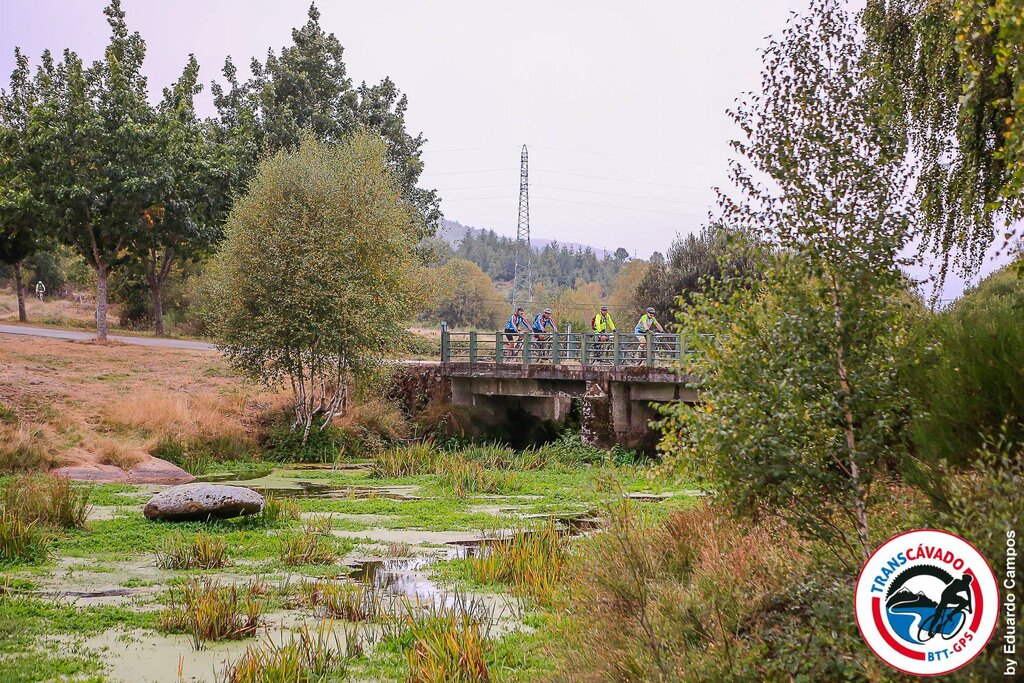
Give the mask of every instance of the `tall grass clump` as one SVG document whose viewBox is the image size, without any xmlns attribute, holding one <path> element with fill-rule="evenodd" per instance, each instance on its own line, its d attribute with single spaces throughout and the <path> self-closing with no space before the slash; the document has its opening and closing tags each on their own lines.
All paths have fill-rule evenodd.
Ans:
<svg viewBox="0 0 1024 683">
<path fill-rule="evenodd" d="M 457 497 L 463 498 L 470 494 L 489 494 L 504 493 L 517 489 L 517 480 L 514 474 L 485 468 L 478 462 L 467 459 L 460 454 L 439 457 L 434 466 L 440 485 L 453 491 Z"/>
<path fill-rule="evenodd" d="M 426 443 L 412 445 L 391 447 L 376 454 L 370 470 L 371 477 L 379 478 L 397 478 L 432 473 L 437 454 L 431 444 Z"/>
<path fill-rule="evenodd" d="M 4 509 L 0 509 L 0 564 L 13 564 L 39 562 L 45 560 L 49 554 L 49 534 L 38 523 L 26 521 L 11 511 Z"/>
<path fill-rule="evenodd" d="M 328 680 L 340 680 L 345 679 L 349 661 L 360 654 L 358 635 L 355 629 L 346 632 L 345 643 L 341 643 L 330 622 L 322 622 L 312 632 L 307 624 L 291 634 L 288 642 L 279 642 L 269 635 L 259 645 L 251 646 L 235 661 L 227 664 L 222 674 L 217 680 L 221 683 L 317 683 Z"/>
<path fill-rule="evenodd" d="M 302 583 L 299 588 L 304 603 L 317 611 L 318 615 L 324 618 L 339 619 L 350 622 L 363 622 L 376 620 L 382 616 L 384 607 L 384 596 L 383 591 L 372 584 L 343 581 L 320 580 Z"/>
<path fill-rule="evenodd" d="M 285 498 L 280 498 L 272 494 L 268 494 L 265 498 L 265 504 L 262 510 L 256 519 L 260 523 L 267 526 L 276 526 L 286 524 L 290 522 L 298 520 L 301 516 L 301 509 L 299 505 L 296 501 Z"/>
<path fill-rule="evenodd" d="M 873 678 L 863 666 L 876 667 L 848 618 L 849 584 L 827 573 L 810 573 L 810 559 L 795 533 L 781 525 L 754 525 L 737 522 L 723 509 L 703 503 L 674 513 L 660 526 L 651 526 L 626 503 L 614 510 L 605 533 L 588 538 L 566 578 L 566 613 L 572 615 L 566 625 L 561 680 L 848 680 L 859 669 L 861 678 Z"/>
<path fill-rule="evenodd" d="M 83 487 L 75 487 L 68 478 L 45 475 L 22 475 L 9 480 L 4 487 L 0 499 L 0 506 L 26 521 L 57 528 L 84 528 L 89 509 L 90 489 Z"/>
<path fill-rule="evenodd" d="M 35 472 L 48 469 L 55 464 L 52 447 L 45 433 L 41 428 L 20 422 L 12 411 L 5 408 L 0 423 L 0 475 L 27 472 Z"/>
<path fill-rule="evenodd" d="M 412 644 L 405 653 L 409 668 L 409 681 L 416 683 L 488 683 L 493 677 L 488 664 L 488 656 L 492 648 L 490 633 L 490 621 L 481 617 L 476 610 L 468 609 L 462 600 L 436 602 L 424 611 L 407 604 L 405 615 L 405 626 L 412 640 Z"/>
<path fill-rule="evenodd" d="M 306 530 L 301 533 L 292 533 L 282 535 L 279 540 L 280 544 L 279 555 L 281 562 L 287 566 L 293 566 L 309 564 L 321 565 L 332 564 L 336 562 L 338 558 L 337 553 L 329 537 L 322 534 Z"/>
<path fill-rule="evenodd" d="M 169 590 L 157 625 L 162 632 L 186 633 L 191 637 L 194 649 L 201 650 L 206 641 L 236 640 L 254 636 L 267 606 L 261 590 L 253 590 L 254 584 L 244 589 L 234 585 L 224 586 L 208 578 L 193 579 L 181 587 L 180 596 L 173 590 Z"/>
<path fill-rule="evenodd" d="M 556 599 L 569 559 L 568 539 L 560 533 L 554 521 L 541 526 L 514 530 L 510 538 L 492 541 L 485 546 L 481 554 L 468 560 L 472 577 L 479 582 L 485 584 L 503 583 L 509 586 L 515 594 L 532 599 L 539 605 L 550 606 Z"/>
<path fill-rule="evenodd" d="M 225 567 L 228 563 L 227 543 L 222 539 L 208 535 L 204 532 L 200 532 L 190 539 L 181 533 L 174 534 L 167 538 L 163 545 L 156 553 L 156 561 L 158 568 L 171 570 L 192 569 L 213 569 Z"/>
</svg>

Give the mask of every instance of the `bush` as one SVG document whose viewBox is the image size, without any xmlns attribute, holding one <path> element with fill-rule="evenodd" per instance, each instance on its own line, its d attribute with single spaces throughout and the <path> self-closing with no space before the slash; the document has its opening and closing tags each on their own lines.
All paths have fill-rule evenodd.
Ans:
<svg viewBox="0 0 1024 683">
<path fill-rule="evenodd" d="M 266 459 L 280 462 L 291 461 L 302 462 L 331 463 L 336 462 L 343 449 L 346 442 L 345 435 L 331 424 L 321 429 L 318 424 L 311 431 L 305 444 L 303 443 L 301 430 L 292 430 L 290 423 L 278 422 L 272 425 L 265 436 L 263 444 L 266 450 Z"/>
<path fill-rule="evenodd" d="M 713 505 L 700 504 L 674 513 L 660 527 L 650 528 L 628 505 L 615 510 L 606 533 L 589 538 L 580 559 L 570 572 L 567 613 L 573 615 L 566 628 L 562 678 L 566 680 L 845 680 L 863 676 L 866 667 L 882 668 L 859 639 L 849 613 L 849 592 L 853 577 L 839 576 L 826 581 L 811 578 L 811 560 L 793 532 L 782 525 L 736 523 Z M 802 657 L 805 648 L 814 653 Z"/>
<path fill-rule="evenodd" d="M 26 476 L 22 475 L 11 480 L 4 486 L 0 507 L 9 511 L 27 522 L 40 524 L 58 528 L 84 528 L 89 509 L 90 489 L 75 487 L 67 478 L 44 475 Z"/>
<path fill-rule="evenodd" d="M 297 520 L 301 517 L 301 509 L 297 502 L 293 500 L 278 498 L 272 494 L 268 494 L 265 499 L 265 503 L 263 508 L 258 517 L 258 521 L 267 526 L 276 526 Z"/>
<path fill-rule="evenodd" d="M 417 683 L 485 683 L 493 679 L 486 659 L 492 648 L 488 631 L 477 616 L 460 606 L 456 599 L 455 604 L 437 603 L 424 614 L 418 614 L 410 607 L 406 610 L 405 623 L 413 642 L 407 653 L 409 668 L 409 681 Z"/>
<path fill-rule="evenodd" d="M 1010 266 L 987 279 L 976 289 L 968 293 L 948 311 L 932 316 L 922 316 L 917 325 L 915 352 L 902 372 L 914 398 L 911 434 L 918 456 L 933 462 L 945 459 L 954 464 L 967 464 L 975 451 L 982 446 L 983 435 L 999 431 L 1007 419 L 1008 436 L 1017 441 L 1024 440 L 1024 352 L 1024 283 Z"/>
</svg>

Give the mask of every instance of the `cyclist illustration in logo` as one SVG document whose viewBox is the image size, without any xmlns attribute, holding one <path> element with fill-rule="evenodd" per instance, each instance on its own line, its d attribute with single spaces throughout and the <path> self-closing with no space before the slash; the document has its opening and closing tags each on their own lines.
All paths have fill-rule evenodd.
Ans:
<svg viewBox="0 0 1024 683">
<path fill-rule="evenodd" d="M 973 577 L 966 573 L 956 578 L 941 568 L 930 565 L 918 565 L 905 570 L 892 581 L 886 601 L 889 622 L 898 636 L 911 644 L 922 644 L 937 636 L 945 640 L 953 640 L 968 622 L 974 608 L 971 589 Z M 939 596 L 937 601 L 930 596 Z"/>
</svg>

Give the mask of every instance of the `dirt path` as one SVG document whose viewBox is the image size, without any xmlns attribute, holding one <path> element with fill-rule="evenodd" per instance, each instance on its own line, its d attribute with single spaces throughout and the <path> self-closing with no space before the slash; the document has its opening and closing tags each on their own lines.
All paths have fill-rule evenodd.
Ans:
<svg viewBox="0 0 1024 683">
<path fill-rule="evenodd" d="M 36 327 L 6 324 L 0 324 L 0 334 L 19 335 L 81 341 L 95 340 L 95 334 L 83 331 Z M 215 346 L 209 343 L 196 341 L 149 337 L 138 337 L 118 335 L 108 335 L 108 339 L 120 343 L 143 346 L 178 349 L 197 350 L 215 350 Z"/>
</svg>

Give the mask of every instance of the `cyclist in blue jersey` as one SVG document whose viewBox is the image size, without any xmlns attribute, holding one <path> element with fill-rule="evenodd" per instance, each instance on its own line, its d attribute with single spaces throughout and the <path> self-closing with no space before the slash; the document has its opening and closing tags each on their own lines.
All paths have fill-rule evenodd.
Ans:
<svg viewBox="0 0 1024 683">
<path fill-rule="evenodd" d="M 520 331 L 525 332 L 530 332 L 530 327 L 525 318 L 525 309 L 519 306 L 514 313 L 508 319 L 504 330 L 506 342 L 510 345 L 504 354 L 507 356 L 514 356 L 517 350 L 517 345 L 521 347 L 522 335 Z"/>
<path fill-rule="evenodd" d="M 543 312 L 538 314 L 533 321 L 533 332 L 538 333 L 545 333 L 549 327 L 552 332 L 558 332 L 557 327 L 552 321 L 550 308 L 545 308 Z"/>
<path fill-rule="evenodd" d="M 538 356 L 543 357 L 550 357 L 551 350 L 550 345 L 550 335 L 544 333 L 550 329 L 551 332 L 558 332 L 557 327 L 554 323 L 551 317 L 551 308 L 545 308 L 543 312 L 538 314 L 533 321 L 532 330 L 537 336 L 536 340 L 538 348 Z"/>
</svg>

